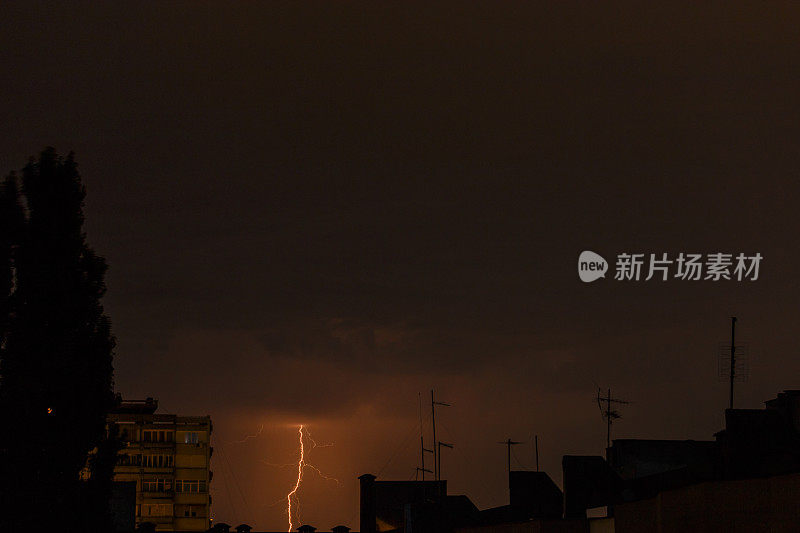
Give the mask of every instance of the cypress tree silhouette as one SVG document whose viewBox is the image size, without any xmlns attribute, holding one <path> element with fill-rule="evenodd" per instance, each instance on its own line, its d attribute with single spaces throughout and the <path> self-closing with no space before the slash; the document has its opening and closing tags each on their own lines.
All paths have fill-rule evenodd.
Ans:
<svg viewBox="0 0 800 533">
<path fill-rule="evenodd" d="M 105 291 L 106 262 L 88 246 L 82 229 L 85 192 L 72 152 L 64 159 L 49 147 L 22 169 L 21 180 L 13 173 L 6 179 L 0 192 L 0 374 L 0 506 L 0 531 L 51 529 L 62 531 L 85 530 L 87 514 L 107 515 L 107 509 L 96 509 L 98 498 L 92 498 L 79 476 L 92 449 L 105 446 L 105 418 L 114 401 L 112 360 L 115 341 L 100 301 Z M 99 499 L 108 502 L 109 493 Z M 86 508 L 92 500 L 95 508 Z"/>
</svg>

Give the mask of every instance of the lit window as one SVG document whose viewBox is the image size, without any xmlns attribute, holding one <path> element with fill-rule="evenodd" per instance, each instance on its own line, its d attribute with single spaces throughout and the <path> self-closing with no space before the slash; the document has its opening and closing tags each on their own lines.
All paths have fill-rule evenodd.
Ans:
<svg viewBox="0 0 800 533">
<path fill-rule="evenodd" d="M 165 517 L 172 516 L 173 512 L 173 508 L 172 504 L 141 504 L 141 516 L 160 516 Z"/>
<path fill-rule="evenodd" d="M 175 485 L 175 492 L 194 493 L 203 493 L 207 492 L 207 482 L 203 480 L 176 480 Z"/>
</svg>

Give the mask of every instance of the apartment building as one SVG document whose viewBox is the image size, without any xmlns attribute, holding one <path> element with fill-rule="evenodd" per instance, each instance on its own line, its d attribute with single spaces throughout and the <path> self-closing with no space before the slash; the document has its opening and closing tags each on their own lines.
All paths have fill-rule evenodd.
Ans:
<svg viewBox="0 0 800 533">
<path fill-rule="evenodd" d="M 121 438 L 126 444 L 119 454 L 114 480 L 118 482 L 136 482 L 135 521 L 137 525 L 147 522 L 155 523 L 157 531 L 206 531 L 210 528 L 211 504 L 209 489 L 212 476 L 210 461 L 213 449 L 210 445 L 212 426 L 210 416 L 185 416 L 157 413 L 158 401 L 152 398 L 144 400 L 123 401 L 108 417 L 108 422 L 117 424 Z"/>
</svg>

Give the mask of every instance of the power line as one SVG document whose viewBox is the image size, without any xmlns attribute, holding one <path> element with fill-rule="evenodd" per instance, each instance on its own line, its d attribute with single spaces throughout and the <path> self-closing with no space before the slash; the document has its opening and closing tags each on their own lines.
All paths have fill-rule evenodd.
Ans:
<svg viewBox="0 0 800 533">
<path fill-rule="evenodd" d="M 222 474 L 222 478 L 224 482 L 225 490 L 227 497 L 229 503 L 232 509 L 235 517 L 241 516 L 236 508 L 236 506 L 229 487 L 230 483 L 228 478 L 228 474 L 226 474 L 224 464 L 220 464 L 220 473 Z M 217 453 L 222 453 L 220 448 Z"/>
<path fill-rule="evenodd" d="M 465 463 L 471 465 L 478 465 L 483 464 L 483 461 L 476 461 L 467 451 L 462 445 L 458 447 L 454 448 L 455 453 L 460 456 Z M 478 490 L 485 501 L 492 501 L 495 497 L 487 491 L 486 484 L 480 483 L 478 486 Z M 448 437 L 452 440 L 455 440 L 453 433 L 446 424 L 442 422 L 441 424 Z"/>
<path fill-rule="evenodd" d="M 222 456 L 224 460 L 227 465 L 232 477 L 234 481 L 234 485 L 236 488 L 241 498 L 246 510 L 250 513 L 251 518 L 255 516 L 242 490 L 237 477 L 232 467 L 228 458 L 228 455 L 220 450 Z"/>
<path fill-rule="evenodd" d="M 514 450 L 512 448 L 511 453 L 513 458 L 517 463 L 518 467 L 524 470 L 529 470 L 522 462 L 516 454 Z"/>
<path fill-rule="evenodd" d="M 411 425 L 409 430 L 390 456 L 386 463 L 383 466 L 376 474 L 377 477 L 380 477 L 381 475 L 401 451 L 403 451 L 409 444 L 408 440 L 412 438 L 416 432 L 417 428 L 416 422 Z"/>
</svg>

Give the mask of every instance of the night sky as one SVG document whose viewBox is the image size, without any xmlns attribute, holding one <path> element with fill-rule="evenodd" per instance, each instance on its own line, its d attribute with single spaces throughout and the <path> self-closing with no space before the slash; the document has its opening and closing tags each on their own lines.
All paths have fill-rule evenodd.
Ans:
<svg viewBox="0 0 800 533">
<path fill-rule="evenodd" d="M 730 315 L 739 316 L 738 337 L 749 343 L 751 375 L 737 390 L 737 406 L 759 408 L 780 390 L 800 387 L 798 205 L 800 201 L 800 8 L 796 4 L 724 2 L 706 6 L 590 3 L 299 3 L 64 3 L 4 2 L 0 10 L 0 171 L 5 174 L 48 145 L 76 154 L 87 190 L 86 227 L 89 243 L 110 262 L 105 301 L 118 341 L 115 362 L 116 388 L 128 398 L 157 397 L 166 412 L 212 415 L 214 423 L 214 520 L 276 530 L 286 529 L 285 500 L 297 471 L 297 425 L 305 424 L 319 445 L 307 458 L 340 485 L 308 469 L 300 492 L 302 521 L 324 530 L 341 523 L 358 528 L 358 475 L 369 472 L 386 479 L 412 479 L 419 452 L 418 392 L 454 404 L 437 412 L 437 437 L 456 446 L 441 458 L 451 493 L 467 493 L 480 508 L 507 503 L 504 438 L 526 441 L 515 448 L 514 467 L 533 468 L 533 435 L 539 435 L 542 466 L 560 484 L 562 454 L 603 454 L 606 428 L 593 398 L 599 386 L 631 401 L 613 432 L 619 438 L 709 439 L 722 426 L 728 386 L 718 378 L 718 344 L 729 339 Z M 613 274 L 587 285 L 576 276 L 577 255 L 588 248 L 613 261 L 618 253 L 762 253 L 758 281 L 614 281 Z"/>
</svg>

